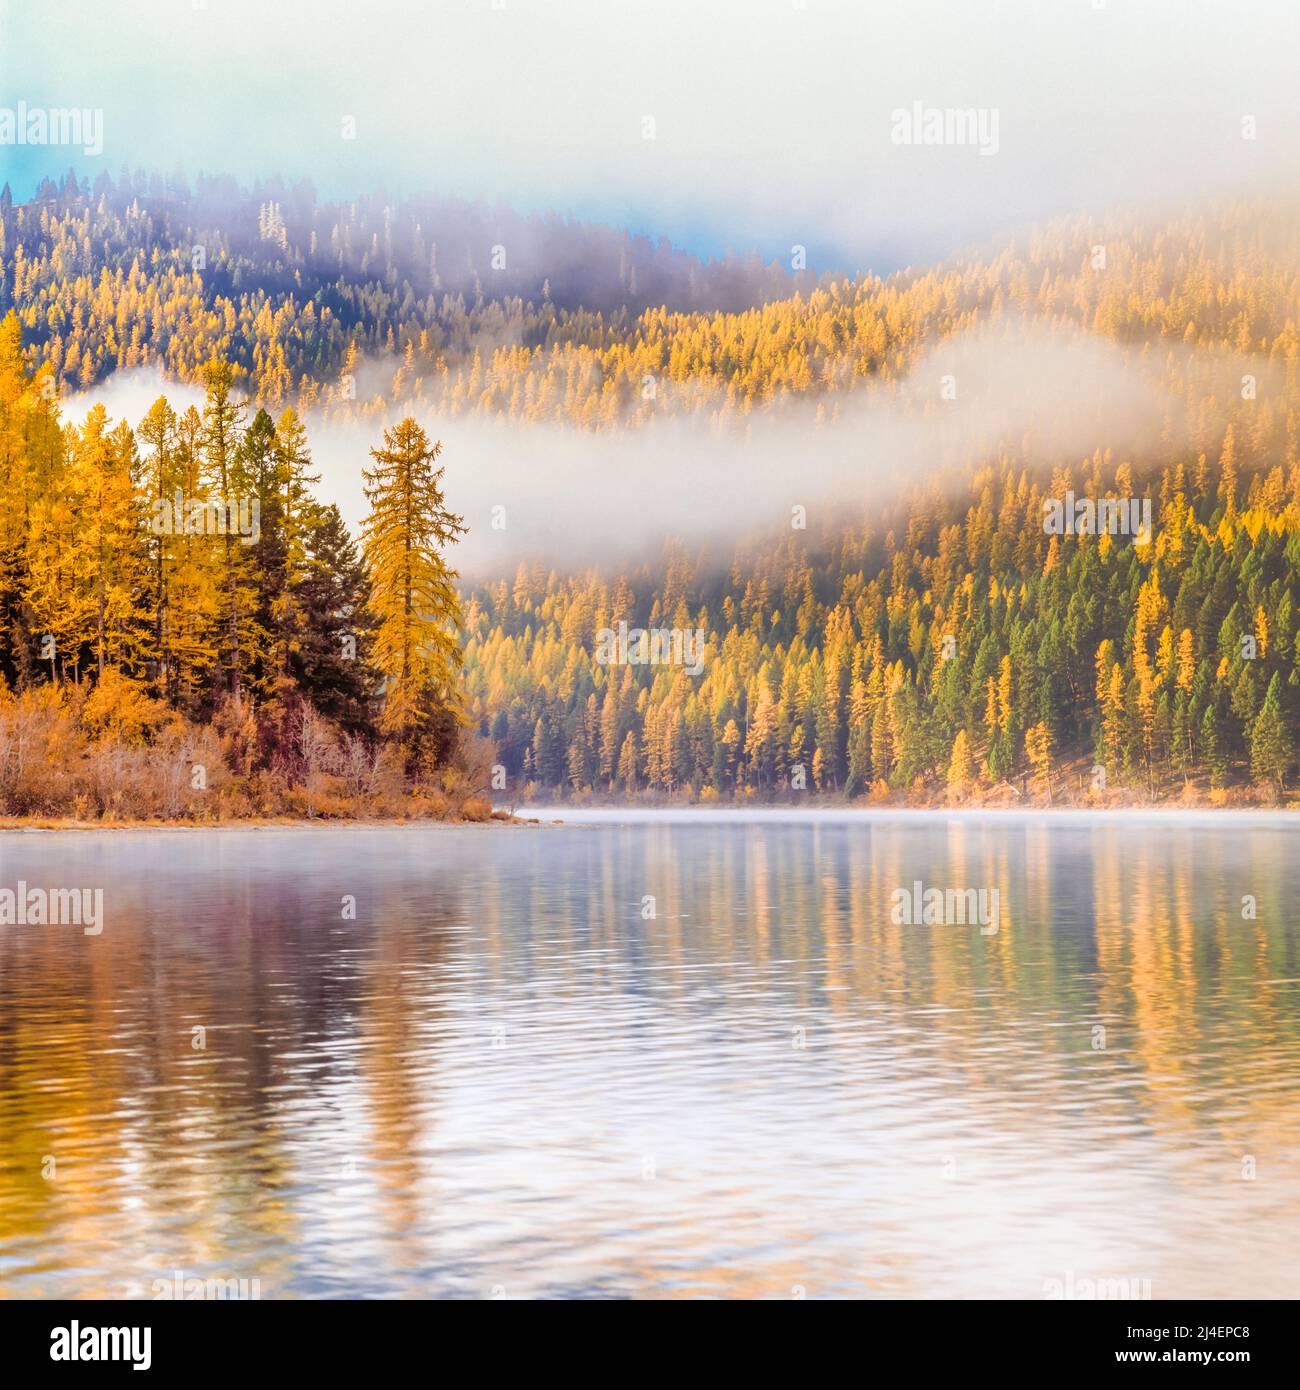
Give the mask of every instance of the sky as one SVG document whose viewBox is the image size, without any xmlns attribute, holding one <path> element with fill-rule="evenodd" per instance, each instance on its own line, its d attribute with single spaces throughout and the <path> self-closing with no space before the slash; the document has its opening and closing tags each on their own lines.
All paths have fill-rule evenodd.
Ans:
<svg viewBox="0 0 1300 1390">
<path fill-rule="evenodd" d="M 810 268 L 864 271 L 918 264 L 1057 214 L 1294 186 L 1300 163 L 1293 94 L 1300 49 L 1300 8 L 1290 0 L 430 0 L 42 0 L 0 0 L 0 112 L 19 103 L 103 111 L 103 153 L 0 144 L 0 169 L 18 197 L 29 196 L 41 174 L 132 167 L 311 179 L 323 195 L 438 193 L 506 202 L 524 211 L 556 210 L 664 236 L 702 255 L 753 249 L 783 261 L 803 245 Z M 977 143 L 925 144 L 905 139 L 917 104 L 926 113 L 969 109 L 981 114 Z"/>
</svg>

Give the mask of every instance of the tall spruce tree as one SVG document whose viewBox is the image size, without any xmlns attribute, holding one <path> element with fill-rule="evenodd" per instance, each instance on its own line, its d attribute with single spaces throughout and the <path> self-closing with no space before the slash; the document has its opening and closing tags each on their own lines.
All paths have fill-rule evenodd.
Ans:
<svg viewBox="0 0 1300 1390">
<path fill-rule="evenodd" d="M 290 675 L 314 708 L 348 732 L 362 737 L 374 734 L 380 674 L 372 659 L 377 620 L 370 607 L 370 583 L 364 564 L 335 504 L 314 510 L 305 535 L 305 564 L 295 586 L 293 599 L 302 621 L 288 655 Z"/>
<path fill-rule="evenodd" d="M 1263 702 L 1251 730 L 1250 755 L 1252 773 L 1258 779 L 1271 781 L 1280 796 L 1294 755 L 1292 744 L 1283 713 L 1280 673 L 1275 672 L 1271 679 Z"/>
</svg>

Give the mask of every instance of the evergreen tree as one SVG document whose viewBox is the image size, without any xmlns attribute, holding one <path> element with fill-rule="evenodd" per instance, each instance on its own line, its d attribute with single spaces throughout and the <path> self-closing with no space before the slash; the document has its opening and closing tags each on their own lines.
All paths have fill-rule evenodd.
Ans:
<svg viewBox="0 0 1300 1390">
<path fill-rule="evenodd" d="M 1294 751 L 1283 713 L 1280 674 L 1275 672 L 1272 677 L 1258 715 L 1251 730 L 1250 745 L 1251 771 L 1256 778 L 1273 782 L 1279 796 L 1283 790 L 1285 779 L 1294 757 Z"/>
<path fill-rule="evenodd" d="M 441 485 L 444 469 L 436 464 L 442 445 L 431 442 L 413 418 L 408 417 L 384 433 L 383 447 L 370 450 L 376 466 L 363 472 L 370 511 L 362 527 L 363 552 L 372 587 L 372 603 L 379 622 L 374 645 L 375 661 L 385 677 L 383 729 L 404 741 L 427 727 L 437 708 L 455 707 L 457 675 L 463 658 L 458 632 L 462 619 L 460 600 L 454 585 L 457 573 L 448 567 L 442 550 L 466 532 L 463 519 L 446 509 Z"/>
<path fill-rule="evenodd" d="M 305 535 L 304 563 L 294 586 L 293 605 L 303 618 L 289 652 L 289 672 L 297 687 L 316 710 L 351 734 L 364 735 L 374 727 L 379 674 L 373 662 L 374 635 L 377 621 L 370 608 L 370 584 L 356 547 L 336 506 L 331 505 L 312 511 Z"/>
</svg>

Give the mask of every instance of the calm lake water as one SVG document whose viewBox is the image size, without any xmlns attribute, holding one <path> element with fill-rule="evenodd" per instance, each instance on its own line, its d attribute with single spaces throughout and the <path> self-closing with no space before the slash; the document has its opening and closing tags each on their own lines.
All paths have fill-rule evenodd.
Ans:
<svg viewBox="0 0 1300 1390">
<path fill-rule="evenodd" d="M 708 818 L 610 815 L 564 826 L 0 835 L 0 888 L 103 887 L 105 928 L 0 925 L 0 1290 L 11 1296 L 152 1297 L 156 1279 L 258 1279 L 261 1296 L 1026 1297 L 1056 1292 L 1239 1297 L 1294 1296 L 1300 1288 L 1300 832 L 1286 819 L 894 816 Z M 998 927 L 895 923 L 891 894 L 915 883 L 998 889 Z"/>
</svg>

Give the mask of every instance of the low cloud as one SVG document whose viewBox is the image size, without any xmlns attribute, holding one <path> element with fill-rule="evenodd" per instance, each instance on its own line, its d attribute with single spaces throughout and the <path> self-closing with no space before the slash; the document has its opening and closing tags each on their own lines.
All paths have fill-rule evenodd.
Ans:
<svg viewBox="0 0 1300 1390">
<path fill-rule="evenodd" d="M 447 502 L 465 516 L 470 531 L 456 559 L 467 576 L 505 573 L 523 557 L 566 567 L 641 557 L 671 537 L 694 543 L 790 527 L 795 506 L 806 509 L 809 530 L 843 515 L 846 519 L 916 481 L 1027 446 L 1041 468 L 1079 461 L 1101 447 L 1129 457 L 1156 448 L 1170 413 L 1181 420 L 1181 407 L 1159 386 L 1152 366 L 1110 342 L 1010 320 L 997 327 L 943 341 L 901 383 L 839 398 L 837 419 L 803 401 L 726 426 L 710 420 L 669 416 L 640 428 L 589 434 L 554 424 L 531 425 L 473 416 L 440 416 L 417 405 L 394 407 L 394 416 L 409 410 L 444 447 Z M 364 512 L 359 473 L 376 426 L 349 421 L 313 431 L 314 457 L 350 522 Z"/>
<path fill-rule="evenodd" d="M 1176 348 L 1157 357 L 1045 323 L 1009 318 L 943 341 L 921 357 L 906 379 L 837 398 L 795 403 L 727 425 L 703 416 L 667 416 L 643 427 L 592 433 L 566 427 L 435 412 L 417 403 L 396 404 L 382 416 L 342 420 L 314 411 L 306 418 L 323 499 L 336 502 L 355 532 L 366 510 L 362 473 L 385 425 L 410 412 L 443 447 L 446 499 L 471 530 L 456 551 L 456 563 L 467 578 L 506 574 L 523 558 L 566 567 L 639 559 L 671 537 L 692 544 L 790 528 L 794 507 L 805 508 L 809 530 L 860 516 L 904 487 L 1010 453 L 1044 474 L 1056 465 L 1076 465 L 1099 449 L 1112 449 L 1118 458 L 1142 458 L 1181 442 L 1185 404 L 1160 383 L 1163 374 L 1222 379 L 1221 398 L 1238 384 L 1243 361 Z M 64 404 L 76 421 L 95 400 L 136 424 L 160 393 L 177 406 L 201 402 L 201 391 L 140 371 L 120 375 Z"/>
</svg>

